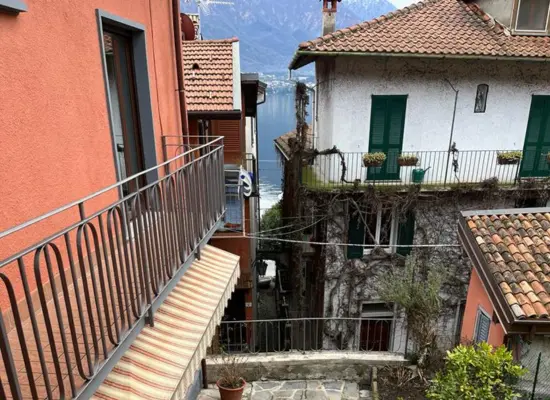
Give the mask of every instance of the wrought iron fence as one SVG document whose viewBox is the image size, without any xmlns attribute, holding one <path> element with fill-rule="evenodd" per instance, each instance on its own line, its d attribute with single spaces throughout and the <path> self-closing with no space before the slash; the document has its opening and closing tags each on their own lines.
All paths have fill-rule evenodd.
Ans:
<svg viewBox="0 0 550 400">
<path fill-rule="evenodd" d="M 0 247 L 16 247 L 19 239 L 33 237 L 34 243 L 0 261 L 1 298 L 2 312 L 0 316 L 0 399 L 62 399 L 82 395 L 89 387 L 88 383 L 124 350 L 124 344 L 138 333 L 145 323 L 153 324 L 153 314 L 185 271 L 184 266 L 191 262 L 205 240 L 213 234 L 225 211 L 224 197 L 223 142 L 220 137 L 182 152 L 174 158 L 74 202 L 0 233 Z M 43 234 L 53 225 L 57 231 L 52 234 Z M 123 184 L 131 190 L 123 195 Z"/>
<path fill-rule="evenodd" d="M 318 189 L 352 188 L 357 186 L 376 185 L 406 186 L 416 184 L 438 188 L 447 188 L 463 184 L 486 184 L 497 183 L 503 185 L 514 185 L 518 181 L 521 163 L 511 164 L 500 164 L 497 159 L 498 154 L 508 150 L 481 150 L 463 151 L 453 150 L 451 151 L 420 151 L 389 154 L 380 167 L 365 166 L 363 162 L 363 156 L 368 153 L 355 152 L 325 155 L 318 155 L 311 164 L 302 166 L 302 184 L 307 187 Z"/>
<path fill-rule="evenodd" d="M 406 343 L 406 332 L 401 321 L 391 318 L 297 318 L 266 320 L 232 321 L 223 321 L 219 329 L 219 333 L 212 343 L 212 353 L 218 353 L 222 350 L 226 352 L 265 353 L 296 351 L 383 351 L 399 353 L 405 353 Z"/>
<path fill-rule="evenodd" d="M 526 373 L 519 379 L 516 385 L 516 390 L 520 395 L 520 399 L 527 400 L 546 400 L 550 399 L 550 358 L 541 352 L 532 352 L 532 351 L 522 355 L 520 362 L 522 366 L 526 369 Z"/>
</svg>

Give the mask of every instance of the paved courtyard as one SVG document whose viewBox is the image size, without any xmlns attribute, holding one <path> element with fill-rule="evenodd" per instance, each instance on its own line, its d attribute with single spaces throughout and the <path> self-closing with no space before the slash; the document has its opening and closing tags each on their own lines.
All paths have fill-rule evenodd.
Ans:
<svg viewBox="0 0 550 400">
<path fill-rule="evenodd" d="M 306 380 L 308 381 L 300 380 L 296 381 L 263 381 L 253 382 L 246 385 L 243 395 L 243 400 L 273 400 L 278 399 L 307 400 L 349 400 L 370 399 L 370 395 L 368 391 L 360 390 L 357 384 L 352 382 L 336 381 Z M 209 389 L 203 389 L 198 396 L 198 400 L 216 400 L 220 399 L 218 388 L 214 385 L 210 385 Z"/>
</svg>

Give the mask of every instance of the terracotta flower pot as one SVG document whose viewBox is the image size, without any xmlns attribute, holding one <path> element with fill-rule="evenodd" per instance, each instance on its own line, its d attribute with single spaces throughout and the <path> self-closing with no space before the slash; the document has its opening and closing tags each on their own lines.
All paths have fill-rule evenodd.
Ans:
<svg viewBox="0 0 550 400">
<path fill-rule="evenodd" d="M 383 165 L 383 161 L 369 161 L 363 160 L 363 163 L 364 167 L 380 167 Z"/>
<path fill-rule="evenodd" d="M 418 158 L 410 158 L 402 159 L 398 158 L 397 162 L 399 166 L 416 166 L 418 163 Z"/>
<path fill-rule="evenodd" d="M 244 389 L 246 383 L 244 379 L 242 379 L 242 386 L 239 388 L 234 389 L 232 388 L 227 388 L 220 385 L 220 381 L 218 380 L 216 384 L 219 390 L 221 400 L 240 400 L 242 397 Z"/>
</svg>

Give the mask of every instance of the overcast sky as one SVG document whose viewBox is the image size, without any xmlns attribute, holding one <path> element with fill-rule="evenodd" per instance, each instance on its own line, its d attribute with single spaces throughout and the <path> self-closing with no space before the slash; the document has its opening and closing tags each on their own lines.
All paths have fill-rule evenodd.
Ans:
<svg viewBox="0 0 550 400">
<path fill-rule="evenodd" d="M 408 5 L 413 3 L 417 1 L 413 0 L 391 0 L 391 1 L 397 8 L 401 8 Z"/>
</svg>

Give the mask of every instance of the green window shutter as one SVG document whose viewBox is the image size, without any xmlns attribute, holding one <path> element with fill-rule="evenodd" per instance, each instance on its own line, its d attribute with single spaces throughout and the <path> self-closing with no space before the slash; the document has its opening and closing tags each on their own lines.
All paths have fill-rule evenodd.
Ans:
<svg viewBox="0 0 550 400">
<path fill-rule="evenodd" d="M 394 179 L 399 179 L 399 166 L 397 162 L 397 158 L 402 151 L 404 127 L 405 120 L 406 104 L 407 98 L 404 96 L 393 96 L 388 98 L 388 117 L 387 148 L 386 173 Z"/>
<path fill-rule="evenodd" d="M 413 244 L 415 228 L 415 214 L 411 211 L 408 212 L 404 221 L 400 221 L 398 227 L 398 232 L 397 245 L 411 245 Z M 396 252 L 401 255 L 406 256 L 410 254 L 413 248 L 410 247 L 398 247 Z"/>
<path fill-rule="evenodd" d="M 370 133 L 369 153 L 384 151 L 385 147 L 386 117 L 387 102 L 385 97 L 374 97 L 373 95 L 372 100 L 371 122 Z"/>
<path fill-rule="evenodd" d="M 378 152 L 382 152 L 386 154 L 386 160 L 382 166 L 378 168 L 369 168 L 368 173 L 368 179 L 388 180 L 393 179 L 399 179 L 399 167 L 397 163 L 397 159 L 402 150 L 403 134 L 404 128 L 407 96 L 372 96 L 369 148 L 369 153 Z"/>
<path fill-rule="evenodd" d="M 532 100 L 530 110 L 528 124 L 526 132 L 522 161 L 520 172 L 520 177 L 535 177 L 548 175 L 548 166 L 546 160 L 546 154 L 550 149 L 550 118 L 547 117 L 550 110 L 550 96 L 532 96 Z"/>
<path fill-rule="evenodd" d="M 348 230 L 348 244 L 358 244 L 363 245 L 365 236 L 365 228 L 364 224 L 362 220 L 359 216 L 350 216 Z M 352 259 L 361 258 L 363 255 L 363 247 L 357 246 L 353 246 L 347 245 L 347 255 L 348 259 Z"/>
<path fill-rule="evenodd" d="M 488 341 L 490 328 L 491 320 L 484 312 L 478 309 L 476 325 L 474 337 L 474 341 L 477 342 Z"/>
</svg>

